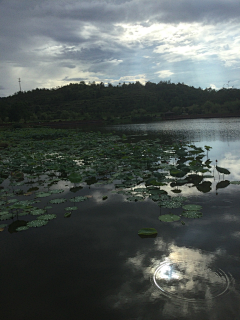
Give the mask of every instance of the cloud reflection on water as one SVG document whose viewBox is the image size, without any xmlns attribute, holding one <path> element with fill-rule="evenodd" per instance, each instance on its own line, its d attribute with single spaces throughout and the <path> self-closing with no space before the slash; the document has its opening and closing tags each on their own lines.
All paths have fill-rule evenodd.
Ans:
<svg viewBox="0 0 240 320">
<path fill-rule="evenodd" d="M 135 276 L 125 282 L 114 297 L 111 297 L 112 305 L 117 309 L 131 309 L 136 307 L 135 319 L 176 319 L 180 318 L 189 319 L 229 319 L 230 314 L 239 314 L 240 310 L 239 306 L 240 296 L 234 286 L 234 281 L 228 270 L 222 270 L 222 266 L 226 268 L 222 262 L 232 258 L 223 251 L 208 252 L 195 248 L 179 247 L 172 241 L 168 243 L 163 238 L 159 237 L 154 240 L 153 248 L 146 252 L 138 251 L 135 256 L 128 258 L 126 265 Z M 142 290 L 138 289 L 142 286 Z"/>
</svg>

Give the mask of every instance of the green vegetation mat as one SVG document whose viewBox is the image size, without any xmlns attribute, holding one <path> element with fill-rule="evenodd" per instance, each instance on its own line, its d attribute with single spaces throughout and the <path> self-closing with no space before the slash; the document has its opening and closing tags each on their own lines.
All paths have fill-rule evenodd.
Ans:
<svg viewBox="0 0 240 320">
<path fill-rule="evenodd" d="M 50 211 L 60 204 L 59 215 L 63 217 L 70 217 L 72 213 L 77 214 L 81 202 L 88 201 L 92 197 L 81 195 L 81 189 L 88 185 L 95 184 L 112 184 L 114 188 L 113 192 L 120 194 L 129 201 L 142 201 L 149 199 L 161 207 L 171 210 L 182 208 L 182 213 L 163 215 L 159 217 L 159 221 L 166 222 L 180 221 L 180 217 L 193 218 L 200 218 L 203 214 L 197 211 L 201 208 L 193 204 L 184 206 L 185 197 L 176 195 L 184 185 L 195 186 L 201 192 L 208 192 L 212 189 L 210 180 L 205 185 L 203 180 L 212 176 L 204 173 L 211 172 L 210 160 L 203 160 L 210 148 L 206 146 L 202 148 L 191 144 L 184 144 L 177 142 L 172 145 L 165 145 L 159 139 L 151 140 L 143 139 L 135 143 L 129 142 L 126 136 L 120 137 L 116 135 L 91 132 L 83 132 L 74 130 L 32 129 L 17 129 L 13 131 L 9 130 L 0 131 L 0 142 L 4 142 L 4 146 L 1 150 L 0 167 L 0 183 L 2 187 L 0 191 L 0 213 L 1 229 L 8 227 L 12 232 L 27 230 L 31 227 L 40 227 L 45 225 L 55 217 Z M 66 190 L 56 188 L 59 181 L 72 188 Z M 65 190 L 72 193 L 72 197 L 67 199 Z M 108 201 L 109 196 L 103 195 L 102 201 Z M 228 170 L 221 168 L 221 172 L 228 174 Z M 173 190 L 169 191 L 164 190 L 167 185 Z M 145 230 L 145 235 L 151 234 L 151 230 Z M 24 216 L 25 220 L 18 219 Z M 226 187 L 229 183 L 221 187 Z"/>
</svg>

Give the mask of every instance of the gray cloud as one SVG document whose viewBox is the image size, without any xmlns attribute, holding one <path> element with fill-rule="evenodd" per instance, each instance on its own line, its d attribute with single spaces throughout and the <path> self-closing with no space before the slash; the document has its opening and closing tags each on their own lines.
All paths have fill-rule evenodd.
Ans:
<svg viewBox="0 0 240 320">
<path fill-rule="evenodd" d="M 0 60 L 1 73 L 6 75 L 0 82 L 3 94 L 11 94 L 16 86 L 12 85 L 17 77 L 25 78 L 26 89 L 30 89 L 34 86 L 60 86 L 62 79 L 93 79 L 96 75 L 96 82 L 99 78 L 112 80 L 142 78 L 157 82 L 164 79 L 168 80 L 170 74 L 172 80 L 188 83 L 197 86 L 207 87 L 211 84 L 216 87 L 221 87 L 220 82 L 224 83 L 230 79 L 235 80 L 235 87 L 240 87 L 240 81 L 235 69 L 239 66 L 240 28 L 240 8 L 238 0 L 225 1 L 221 0 L 183 0 L 179 1 L 165 0 L 131 0 L 127 1 L 119 0 L 89 0 L 85 1 L 65 0 L 52 1 L 48 0 L 2 0 L 0 4 L 0 45 L 1 49 Z"/>
</svg>

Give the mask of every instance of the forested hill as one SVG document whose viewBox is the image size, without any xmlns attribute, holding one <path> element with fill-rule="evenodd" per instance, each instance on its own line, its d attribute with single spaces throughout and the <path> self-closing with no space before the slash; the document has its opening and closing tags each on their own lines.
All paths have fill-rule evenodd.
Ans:
<svg viewBox="0 0 240 320">
<path fill-rule="evenodd" d="M 176 84 L 166 81 L 157 83 L 147 82 L 144 86 L 140 82 L 125 84 L 125 83 L 114 86 L 109 83 L 106 87 L 103 83 L 97 84 L 95 82 L 87 84 L 82 81 L 79 83 L 72 83 L 68 85 L 51 89 L 35 89 L 31 91 L 23 92 L 18 92 L 11 96 L 0 98 L 0 122 L 19 121 L 55 120 L 57 119 L 72 120 L 70 119 L 78 120 L 100 119 L 113 121 L 116 119 L 128 119 L 135 120 L 139 119 L 146 120 L 155 117 L 160 117 L 171 113 L 177 115 L 190 114 L 222 113 L 236 113 L 240 112 L 240 89 L 228 88 L 223 88 L 217 91 L 210 88 L 204 89 L 191 87 L 181 83 Z"/>
</svg>

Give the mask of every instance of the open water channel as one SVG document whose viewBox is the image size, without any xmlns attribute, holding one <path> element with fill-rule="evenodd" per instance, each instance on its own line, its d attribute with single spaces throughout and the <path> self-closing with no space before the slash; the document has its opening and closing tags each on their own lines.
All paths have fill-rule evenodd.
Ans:
<svg viewBox="0 0 240 320">
<path fill-rule="evenodd" d="M 201 192 L 195 187 L 184 186 L 183 192 L 188 202 L 202 206 L 202 217 L 198 219 L 184 219 L 185 226 L 180 222 L 159 222 L 160 207 L 148 200 L 133 202 L 126 201 L 122 195 L 111 193 L 112 185 L 91 185 L 81 189 L 81 195 L 92 195 L 89 201 L 82 202 L 80 212 L 68 219 L 58 218 L 42 228 L 33 228 L 23 232 L 15 232 L 11 233 L 6 230 L 0 234 L 0 310 L 2 319 L 35 320 L 51 319 L 56 320 L 74 319 L 135 320 L 187 319 L 196 320 L 240 320 L 240 185 L 218 183 L 224 180 L 240 182 L 240 118 L 228 119 L 203 119 L 170 121 L 143 124 L 121 125 L 104 128 L 103 131 L 113 131 L 117 134 L 130 134 L 135 141 L 145 134 L 145 139 L 153 137 L 172 142 L 176 140 L 189 141 L 198 146 L 212 146 L 208 156 L 214 163 L 217 158 L 219 166 L 228 169 L 232 174 L 222 177 L 215 170 L 210 192 Z M 142 238 L 138 236 L 138 230 L 145 227 L 153 227 L 159 232 L 155 238 Z M 107 201 L 102 201 L 103 195 L 108 195 Z M 58 187 L 64 188 L 64 183 L 59 182 Z M 164 209 L 167 214 L 172 209 Z"/>
</svg>

